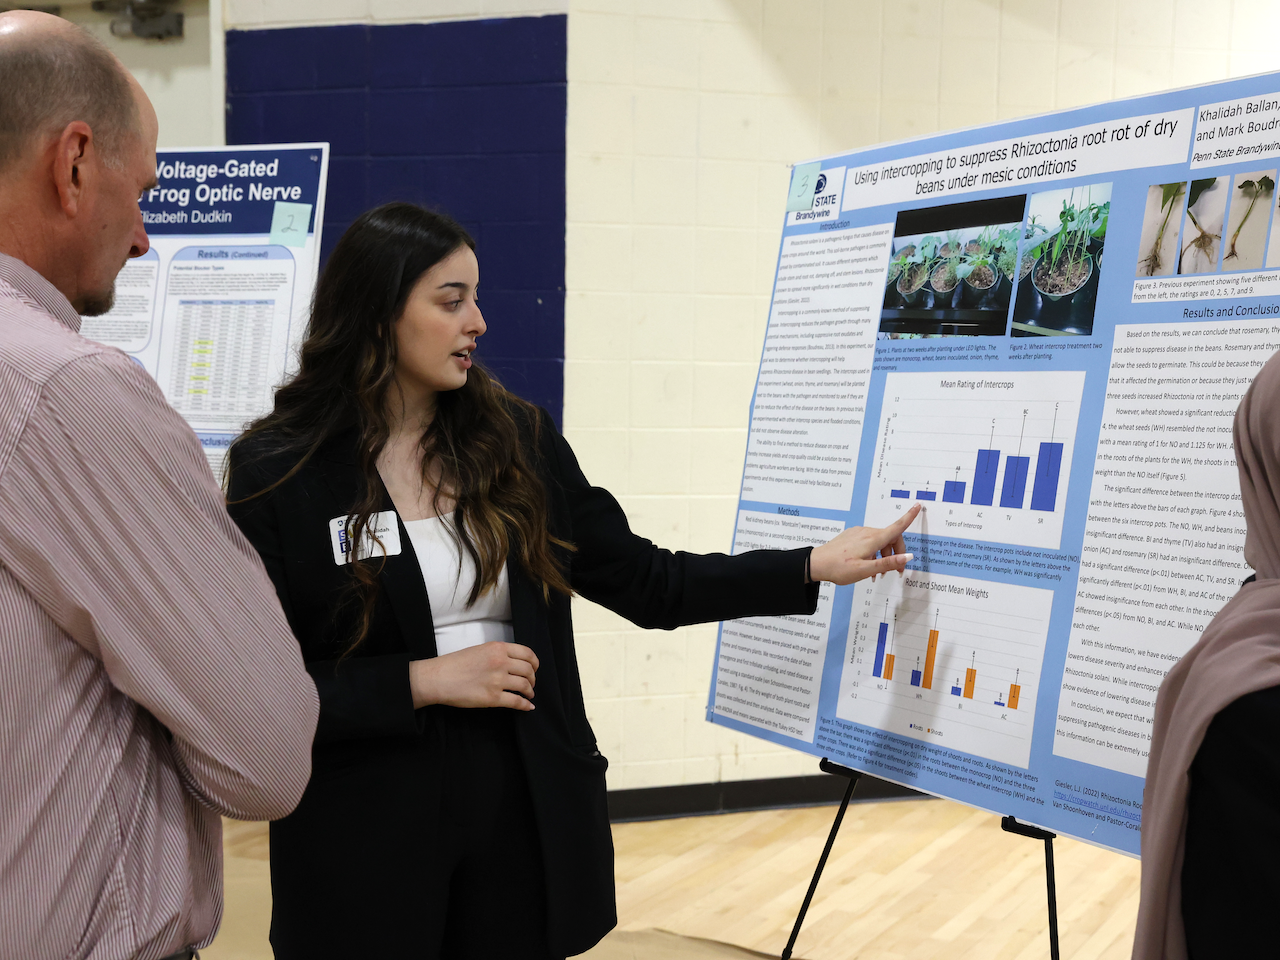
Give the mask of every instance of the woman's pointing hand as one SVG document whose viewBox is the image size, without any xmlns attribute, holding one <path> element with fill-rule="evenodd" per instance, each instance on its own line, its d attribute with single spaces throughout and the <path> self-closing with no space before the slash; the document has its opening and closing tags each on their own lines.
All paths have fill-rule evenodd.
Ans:
<svg viewBox="0 0 1280 960">
<path fill-rule="evenodd" d="M 809 573 L 812 581 L 828 581 L 841 585 L 847 584 L 872 576 L 893 571 L 902 572 L 914 555 L 906 552 L 903 534 L 920 513 L 923 505 L 916 503 L 900 518 L 885 528 L 857 527 L 847 528 L 827 543 L 814 548 L 810 557 Z"/>
</svg>

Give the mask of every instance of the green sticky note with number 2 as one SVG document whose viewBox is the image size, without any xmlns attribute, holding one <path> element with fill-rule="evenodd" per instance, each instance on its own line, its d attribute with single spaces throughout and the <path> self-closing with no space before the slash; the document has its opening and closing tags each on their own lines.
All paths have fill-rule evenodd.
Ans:
<svg viewBox="0 0 1280 960">
<path fill-rule="evenodd" d="M 786 208 L 787 212 L 795 212 L 808 210 L 812 208 L 816 185 L 819 175 L 821 164 L 820 160 L 809 163 L 799 164 L 794 167 L 792 180 Z"/>
<path fill-rule="evenodd" d="M 270 244 L 278 244 L 296 247 L 305 247 L 308 234 L 312 206 L 309 204 L 275 201 L 269 239 Z"/>
</svg>

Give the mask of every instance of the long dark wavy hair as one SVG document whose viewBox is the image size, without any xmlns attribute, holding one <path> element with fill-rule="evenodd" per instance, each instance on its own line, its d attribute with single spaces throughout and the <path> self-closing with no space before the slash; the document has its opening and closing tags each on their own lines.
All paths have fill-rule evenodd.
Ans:
<svg viewBox="0 0 1280 960">
<path fill-rule="evenodd" d="M 362 489 L 349 511 L 348 533 L 352 544 L 363 543 L 373 515 L 382 509 L 384 490 L 376 463 L 389 438 L 388 401 L 395 387 L 397 352 L 395 326 L 415 285 L 425 272 L 474 240 L 449 216 L 407 203 L 389 203 L 362 214 L 340 238 L 318 280 L 297 373 L 276 392 L 273 411 L 252 423 L 233 445 L 229 463 L 252 448 L 252 457 L 297 457 L 294 466 L 272 485 L 246 499 L 263 495 L 292 477 L 327 441 L 353 428 Z M 572 545 L 549 534 L 546 491 L 521 446 L 515 413 L 522 412 L 537 435 L 539 420 L 536 408 L 508 392 L 476 362 L 462 388 L 437 394 L 435 414 L 420 439 L 424 485 L 434 475 L 437 506 L 442 492 L 456 501 L 452 532 L 479 572 L 467 604 L 495 585 L 509 555 L 542 587 L 544 600 L 554 591 L 567 595 L 573 593 L 555 547 L 571 551 Z M 352 596 L 361 601 L 360 621 L 346 652 L 351 653 L 368 635 L 378 592 L 377 576 L 386 557 L 377 551 L 374 558 L 350 563 Z"/>
</svg>

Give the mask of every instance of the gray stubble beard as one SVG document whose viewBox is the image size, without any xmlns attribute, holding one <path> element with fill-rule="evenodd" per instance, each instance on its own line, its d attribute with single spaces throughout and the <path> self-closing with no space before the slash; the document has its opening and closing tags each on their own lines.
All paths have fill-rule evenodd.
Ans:
<svg viewBox="0 0 1280 960">
<path fill-rule="evenodd" d="M 79 312 L 81 316 L 90 317 L 100 316 L 109 312 L 114 305 L 115 291 L 114 280 L 112 286 L 106 293 L 91 295 L 86 297 Z"/>
</svg>

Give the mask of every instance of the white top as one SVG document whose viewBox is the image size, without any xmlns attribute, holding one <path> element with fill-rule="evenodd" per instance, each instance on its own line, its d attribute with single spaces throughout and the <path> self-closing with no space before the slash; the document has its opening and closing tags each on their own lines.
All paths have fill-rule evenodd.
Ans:
<svg viewBox="0 0 1280 960">
<path fill-rule="evenodd" d="M 496 587 L 481 594 L 473 606 L 467 608 L 466 603 L 477 576 L 475 564 L 452 538 L 452 518 L 436 517 L 403 522 L 421 568 L 428 595 L 434 626 L 437 652 L 440 656 L 491 641 L 514 642 L 508 574 L 504 564 Z"/>
</svg>

